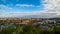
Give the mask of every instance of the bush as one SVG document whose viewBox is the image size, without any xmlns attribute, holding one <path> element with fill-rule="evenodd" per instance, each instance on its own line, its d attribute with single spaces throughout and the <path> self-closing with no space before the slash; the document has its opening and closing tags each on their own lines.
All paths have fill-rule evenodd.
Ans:
<svg viewBox="0 0 60 34">
<path fill-rule="evenodd" d="M 6 28 L 2 29 L 2 31 L 0 33 L 1 34 L 11 34 L 16 30 L 13 28 Z"/>
<path fill-rule="evenodd" d="M 54 29 L 55 34 L 60 34 L 60 26 L 55 26 Z"/>
</svg>

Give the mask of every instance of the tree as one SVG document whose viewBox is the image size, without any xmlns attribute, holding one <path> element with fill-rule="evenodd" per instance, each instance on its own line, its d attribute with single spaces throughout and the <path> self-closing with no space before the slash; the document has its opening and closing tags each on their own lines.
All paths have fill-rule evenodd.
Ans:
<svg viewBox="0 0 60 34">
<path fill-rule="evenodd" d="M 1 30 L 3 31 L 0 31 L 0 34 L 12 34 L 15 30 L 15 28 L 7 27 L 9 28 L 5 28 Z"/>
<path fill-rule="evenodd" d="M 54 30 L 55 34 L 60 34 L 60 26 L 54 26 Z"/>
</svg>

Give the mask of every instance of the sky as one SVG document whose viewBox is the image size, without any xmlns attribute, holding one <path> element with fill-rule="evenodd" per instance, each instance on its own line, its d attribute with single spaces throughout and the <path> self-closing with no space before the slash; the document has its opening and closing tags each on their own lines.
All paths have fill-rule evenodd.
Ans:
<svg viewBox="0 0 60 34">
<path fill-rule="evenodd" d="M 41 2 L 40 2 L 41 0 L 0 0 L 0 10 L 4 12 L 4 11 L 9 13 L 9 12 L 33 12 L 34 11 L 35 12 L 35 11 L 43 10 L 43 8 Z M 5 10 L 3 11 L 3 10 Z"/>
<path fill-rule="evenodd" d="M 29 15 L 36 15 L 34 16 L 38 15 L 39 17 L 43 16 L 41 17 L 48 17 L 46 18 L 51 17 L 55 17 L 60 15 L 60 0 L 0 0 L 0 17 L 17 17 Z"/>
</svg>

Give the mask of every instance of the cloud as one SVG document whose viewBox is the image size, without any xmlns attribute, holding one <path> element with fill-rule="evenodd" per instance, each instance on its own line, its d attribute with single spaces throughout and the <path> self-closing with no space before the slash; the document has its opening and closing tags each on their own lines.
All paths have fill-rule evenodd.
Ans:
<svg viewBox="0 0 60 34">
<path fill-rule="evenodd" d="M 7 6 L 1 4 L 0 7 L 1 8 L 7 8 Z"/>
<path fill-rule="evenodd" d="M 0 9 L 12 9 L 12 8 L 2 4 L 0 4 Z"/>
<path fill-rule="evenodd" d="M 25 17 L 29 18 L 33 18 L 31 17 L 36 18 L 50 18 L 56 16 L 56 14 L 59 15 L 59 14 L 52 12 L 48 12 L 40 11 L 37 11 L 33 12 L 13 12 L 5 14 L 1 14 L 0 18 L 1 17 L 16 17 L 19 18 L 17 17 L 23 18 L 27 18 Z"/>
<path fill-rule="evenodd" d="M 25 7 L 39 7 L 41 6 L 37 6 L 30 4 L 16 4 L 16 6 Z"/>
<path fill-rule="evenodd" d="M 28 6 L 33 6 L 35 5 L 24 4 L 16 4 L 16 6 L 25 6 L 30 7 Z"/>
<path fill-rule="evenodd" d="M 1 4 L 0 7 L 0 12 L 2 13 L 7 11 L 8 10 L 14 9 L 5 5 Z"/>
<path fill-rule="evenodd" d="M 36 17 L 45 17 L 49 18 L 47 17 L 51 18 L 49 17 L 55 17 L 60 15 L 60 0 L 42 0 L 42 5 L 44 6 L 44 10 L 40 11 L 27 12 L 12 12 L 14 13 L 4 14 L 8 16 L 6 17 L 17 17 L 24 16 L 34 15 Z M 16 4 L 16 6 L 29 7 L 39 7 L 41 6 L 37 6 L 26 4 Z M 5 7 L 5 6 L 4 5 L 4 7 Z M 31 17 L 32 16 L 30 16 L 30 17 Z"/>
<path fill-rule="evenodd" d="M 47 0 L 43 1 L 44 8 L 47 10 L 53 10 L 58 11 L 60 8 L 60 1 L 59 3 L 60 0 Z M 45 5 L 45 3 L 46 3 L 46 4 Z"/>
<path fill-rule="evenodd" d="M 6 11 L 12 10 L 10 9 L 14 9 L 5 5 L 1 4 L 0 7 L 0 15 L 1 13 L 0 17 L 6 13 L 8 12 Z"/>
<path fill-rule="evenodd" d="M 40 11 L 42 12 L 37 11 L 39 12 L 13 12 L 5 14 L 2 14 L 1 17 L 17 17 L 18 18 L 19 17 L 24 18 L 22 17 L 27 18 L 25 17 L 30 18 L 31 18 L 35 16 L 36 18 L 40 17 L 38 18 L 47 18 L 45 17 L 49 18 L 47 17 L 53 17 L 57 14 L 56 13 L 52 13 L 48 12 L 50 13 L 46 12 Z M 52 15 L 53 16 L 51 16 L 51 15 Z"/>
<path fill-rule="evenodd" d="M 43 5 L 45 10 L 43 10 L 43 12 L 48 14 L 51 13 L 55 13 L 55 15 L 60 15 L 60 0 L 42 0 L 42 5 Z M 51 14 L 51 16 L 52 16 L 52 15 Z"/>
<path fill-rule="evenodd" d="M 27 15 L 33 15 L 38 14 L 36 12 L 38 11 L 30 12 L 19 12 L 21 11 L 11 12 L 7 13 L 6 9 L 7 10 L 12 9 L 14 9 L 9 7 L 5 5 L 3 5 L 1 3 L 0 8 L 0 13 L 1 11 L 0 15 L 1 13 L 0 17 L 14 17 Z M 23 6 L 34 6 L 32 5 L 20 5 Z M 39 7 L 41 6 L 36 6 Z M 6 10 L 4 10 L 4 9 L 5 9 Z"/>
</svg>

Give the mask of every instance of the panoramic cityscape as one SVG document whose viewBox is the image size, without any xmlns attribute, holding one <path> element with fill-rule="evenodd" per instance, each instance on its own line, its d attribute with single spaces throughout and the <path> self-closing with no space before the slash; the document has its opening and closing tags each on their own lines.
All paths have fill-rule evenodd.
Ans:
<svg viewBox="0 0 60 34">
<path fill-rule="evenodd" d="M 11 34 L 12 33 L 12 34 L 24 34 L 24 29 L 26 28 L 27 29 L 27 31 L 29 31 L 29 33 L 31 33 L 29 30 L 31 30 L 32 31 L 32 34 L 36 33 L 36 34 L 44 34 L 44 31 L 46 34 L 49 33 L 49 34 L 52 34 L 53 33 L 55 34 L 56 33 L 57 34 L 57 33 L 60 33 L 60 18 L 0 18 L 0 32 L 2 34 L 6 33 L 6 34 Z M 36 28 L 39 29 L 39 30 L 37 30 L 37 32 L 34 32 L 35 30 L 33 31 L 32 29 Z M 8 29 L 4 31 L 4 29 Z M 54 30 L 58 30 L 56 32 Z M 28 32 L 25 32 L 26 33 L 28 34 Z M 22 31 L 20 31 L 20 28 Z M 11 27 L 12 29 L 10 29 Z M 42 31 L 40 32 L 40 30 Z M 7 31 L 7 32 L 4 32 Z M 24 27 L 26 27 L 24 28 Z M 31 28 L 33 28 L 31 29 Z M 13 31 L 11 32 L 11 31 Z M 55 29 L 56 28 L 56 29 Z M 15 29 L 16 29 L 16 30 Z M 18 30 L 17 29 L 18 29 Z M 17 31 L 16 31 L 17 30 Z M 43 32 L 42 32 L 43 31 Z M 3 32 L 3 33 L 2 32 Z M 55 32 L 55 33 L 54 33 Z"/>
<path fill-rule="evenodd" d="M 60 0 L 0 0 L 0 34 L 60 34 Z"/>
</svg>

